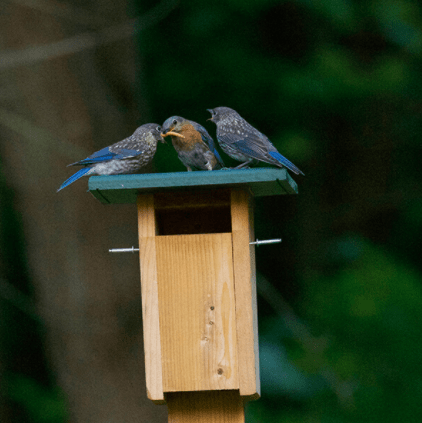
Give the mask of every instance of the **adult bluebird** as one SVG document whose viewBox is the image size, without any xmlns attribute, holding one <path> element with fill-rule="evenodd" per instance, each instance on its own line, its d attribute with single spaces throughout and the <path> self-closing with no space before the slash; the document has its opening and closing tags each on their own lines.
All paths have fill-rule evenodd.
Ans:
<svg viewBox="0 0 422 423">
<path fill-rule="evenodd" d="M 197 170 L 214 170 L 223 168 L 224 164 L 216 149 L 212 138 L 204 127 L 197 123 L 178 116 L 172 116 L 163 123 L 163 128 L 162 137 L 171 136 L 173 146 L 177 152 L 179 158 L 188 171 Z"/>
<path fill-rule="evenodd" d="M 67 166 L 71 166 L 78 165 L 83 167 L 63 183 L 58 190 L 59 191 L 85 175 L 110 175 L 135 173 L 143 167 L 150 163 L 153 158 L 157 148 L 157 141 L 165 142 L 161 135 L 162 128 L 158 124 L 150 123 L 138 127 L 132 135 L 108 147 L 101 149 L 85 159 Z"/>
<path fill-rule="evenodd" d="M 235 160 L 243 162 L 234 169 L 238 169 L 249 166 L 255 160 L 265 162 L 280 167 L 285 167 L 295 173 L 305 175 L 296 166 L 278 152 L 274 146 L 266 136 L 253 127 L 234 110 L 227 107 L 218 107 L 213 109 L 207 109 L 212 115 L 211 119 L 217 126 L 217 139 L 223 151 Z"/>
</svg>

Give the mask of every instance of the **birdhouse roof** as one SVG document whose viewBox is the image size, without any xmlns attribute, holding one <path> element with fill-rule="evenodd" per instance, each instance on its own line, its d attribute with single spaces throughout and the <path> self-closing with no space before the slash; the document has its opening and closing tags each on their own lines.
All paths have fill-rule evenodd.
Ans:
<svg viewBox="0 0 422 423">
<path fill-rule="evenodd" d="M 250 169 L 206 171 L 163 173 L 119 175 L 105 176 L 91 176 L 88 183 L 89 191 L 104 204 L 111 204 L 136 203 L 137 195 L 141 193 L 147 193 L 190 190 L 188 191 L 235 187 L 248 187 L 255 197 L 289 194 L 298 194 L 298 189 L 296 183 L 284 168 L 256 168 Z"/>
</svg>

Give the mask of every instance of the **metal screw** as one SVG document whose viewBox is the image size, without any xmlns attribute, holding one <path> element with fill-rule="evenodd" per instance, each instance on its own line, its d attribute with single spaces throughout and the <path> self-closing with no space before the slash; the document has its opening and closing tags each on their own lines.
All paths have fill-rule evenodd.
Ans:
<svg viewBox="0 0 422 423">
<path fill-rule="evenodd" d="M 283 242 L 281 238 L 277 238 L 279 239 L 260 240 L 256 239 L 256 241 L 248 243 L 251 245 L 258 245 L 256 246 L 262 245 L 278 243 L 279 243 Z M 135 248 L 133 245 L 131 248 L 121 248 L 109 249 L 110 254 L 111 253 L 122 253 L 133 252 L 131 253 L 139 252 L 139 248 Z"/>
<path fill-rule="evenodd" d="M 140 251 L 139 250 L 139 248 L 135 248 L 133 245 L 131 248 L 123 248 L 109 249 L 109 252 L 112 253 L 123 253 L 132 252 L 132 253 Z"/>
<path fill-rule="evenodd" d="M 253 245 L 258 245 L 256 246 L 267 244 L 281 243 L 282 241 L 282 239 L 280 238 L 276 239 L 264 240 L 258 240 L 258 238 L 255 242 L 251 242 L 248 244 Z"/>
</svg>

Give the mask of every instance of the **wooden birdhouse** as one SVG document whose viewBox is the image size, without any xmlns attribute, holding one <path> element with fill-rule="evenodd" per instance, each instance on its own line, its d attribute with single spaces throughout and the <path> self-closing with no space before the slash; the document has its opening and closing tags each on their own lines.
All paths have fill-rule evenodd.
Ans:
<svg viewBox="0 0 422 423">
<path fill-rule="evenodd" d="M 168 403 L 170 422 L 244 422 L 244 400 L 257 399 L 260 395 L 255 268 L 255 244 L 253 207 L 254 197 L 297 193 L 297 186 L 285 169 L 261 168 L 255 169 L 90 177 L 89 189 L 96 198 L 105 204 L 137 203 L 146 378 L 148 398 L 158 403 Z"/>
</svg>

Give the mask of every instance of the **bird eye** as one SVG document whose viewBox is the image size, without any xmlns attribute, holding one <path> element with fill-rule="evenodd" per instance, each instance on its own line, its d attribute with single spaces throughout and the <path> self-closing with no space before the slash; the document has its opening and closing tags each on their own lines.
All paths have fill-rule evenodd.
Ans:
<svg viewBox="0 0 422 423">
<path fill-rule="evenodd" d="M 177 119 L 173 120 L 173 124 L 176 125 L 177 124 L 177 120 L 175 120 Z"/>
<path fill-rule="evenodd" d="M 157 126 L 156 129 L 158 132 L 162 132 L 161 131 L 162 128 L 159 126 Z"/>
</svg>

